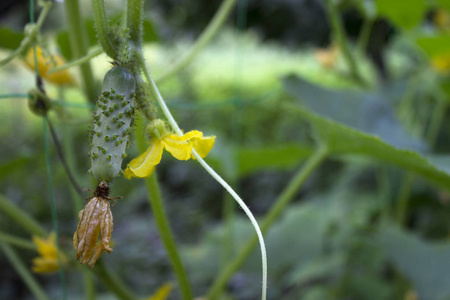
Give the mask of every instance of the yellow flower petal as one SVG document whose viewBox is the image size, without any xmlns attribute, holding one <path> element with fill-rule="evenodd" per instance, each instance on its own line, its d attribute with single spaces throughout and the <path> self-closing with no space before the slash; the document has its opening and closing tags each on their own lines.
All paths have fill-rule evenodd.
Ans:
<svg viewBox="0 0 450 300">
<path fill-rule="evenodd" d="M 160 140 L 154 139 L 151 143 L 147 151 L 131 161 L 128 165 L 124 173 L 125 178 L 130 179 L 133 177 L 137 177 L 141 178 L 150 176 L 154 170 L 156 165 L 161 161 L 162 154 L 164 146 Z"/>
<path fill-rule="evenodd" d="M 33 258 L 33 262 L 32 271 L 36 273 L 50 273 L 58 271 L 59 268 L 57 259 L 52 259 L 40 257 Z"/>
<path fill-rule="evenodd" d="M 181 160 L 188 160 L 190 157 L 192 149 L 192 145 L 186 140 L 179 136 L 175 135 L 170 135 L 163 137 L 162 140 L 161 140 L 163 144 L 165 149 L 173 155 L 176 159 Z"/>
<path fill-rule="evenodd" d="M 193 138 L 190 142 L 195 150 L 199 155 L 202 158 L 206 157 L 213 147 L 214 145 L 215 140 L 215 136 L 210 136 L 206 137 L 198 138 Z M 191 158 L 195 159 L 194 157 Z"/>
<path fill-rule="evenodd" d="M 144 300 L 166 300 L 171 291 L 173 287 L 174 286 L 170 283 L 166 283 L 156 291 L 156 293 L 149 297 Z"/>
<path fill-rule="evenodd" d="M 48 81 L 58 85 L 67 85 L 71 86 L 76 85 L 76 81 L 72 76 L 68 69 L 63 70 L 50 74 L 46 74 L 50 69 L 64 65 L 65 61 L 60 55 L 56 54 L 45 56 L 42 48 L 36 45 L 36 50 L 38 69 L 41 76 Z M 24 59 L 25 63 L 33 72 L 35 68 L 34 51 L 32 46 L 28 51 Z"/>
<path fill-rule="evenodd" d="M 33 264 L 32 268 L 33 272 L 40 273 L 49 273 L 57 271 L 59 269 L 58 256 L 56 245 L 56 236 L 53 231 L 46 239 L 33 236 L 33 241 L 37 247 L 37 250 L 40 256 L 33 259 Z M 66 258 L 60 252 L 62 264 L 66 262 Z"/>
</svg>

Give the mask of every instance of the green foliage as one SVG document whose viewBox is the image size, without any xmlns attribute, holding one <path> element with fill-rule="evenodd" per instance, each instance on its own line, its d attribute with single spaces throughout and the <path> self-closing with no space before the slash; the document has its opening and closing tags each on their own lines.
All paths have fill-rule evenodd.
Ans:
<svg viewBox="0 0 450 300">
<path fill-rule="evenodd" d="M 21 42 L 25 37 L 25 36 L 26 35 L 21 32 L 16 32 L 10 29 L 9 27 L 4 26 L 0 28 L 0 37 L 1 35 L 0 44 L 0 48 L 3 48 L 13 50 L 19 47 Z"/>
<path fill-rule="evenodd" d="M 413 171 L 427 179 L 445 188 L 449 188 L 450 174 L 440 165 L 435 165 L 417 152 L 408 149 L 423 149 L 423 145 L 409 136 L 400 126 L 393 116 L 392 112 L 385 103 L 376 101 L 371 97 L 361 101 L 356 100 L 362 95 L 348 96 L 348 93 L 331 92 L 308 83 L 296 77 L 289 77 L 284 80 L 287 91 L 297 99 L 294 105 L 300 115 L 312 124 L 321 142 L 325 142 L 333 153 L 340 154 L 357 154 L 366 155 L 391 164 Z"/>
<path fill-rule="evenodd" d="M 402 0 L 376 0 L 376 4 L 379 14 L 386 17 L 396 25 L 402 29 L 411 29 L 417 26 L 422 20 L 424 16 L 426 9 L 426 4 L 425 0 L 410 0 L 406 2 Z"/>
<path fill-rule="evenodd" d="M 445 33 L 442 34 L 421 36 L 422 37 L 417 38 L 417 43 L 424 51 L 429 57 L 434 57 L 432 56 L 447 54 L 450 50 L 450 35 Z"/>
<path fill-rule="evenodd" d="M 420 299 L 428 300 L 437 299 L 450 299 L 450 245 L 449 241 L 437 243 L 428 242 L 410 233 L 408 233 L 394 226 L 382 226 L 377 236 L 377 241 L 386 254 L 390 261 L 411 281 L 417 292 Z"/>
</svg>

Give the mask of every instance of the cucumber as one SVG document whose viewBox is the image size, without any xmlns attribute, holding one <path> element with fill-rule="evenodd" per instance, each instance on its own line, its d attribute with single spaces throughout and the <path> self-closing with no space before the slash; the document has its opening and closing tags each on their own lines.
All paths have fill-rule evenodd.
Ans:
<svg viewBox="0 0 450 300">
<path fill-rule="evenodd" d="M 126 157 L 126 148 L 129 143 L 129 139 L 131 131 L 131 127 L 134 123 L 134 97 L 136 89 L 136 83 L 135 78 L 132 73 L 125 68 L 116 66 L 107 72 L 103 80 L 102 93 L 97 102 L 98 108 L 93 117 L 92 140 L 90 155 L 91 161 L 91 168 L 90 170 L 95 178 L 100 181 L 110 182 L 120 174 L 123 158 Z"/>
</svg>

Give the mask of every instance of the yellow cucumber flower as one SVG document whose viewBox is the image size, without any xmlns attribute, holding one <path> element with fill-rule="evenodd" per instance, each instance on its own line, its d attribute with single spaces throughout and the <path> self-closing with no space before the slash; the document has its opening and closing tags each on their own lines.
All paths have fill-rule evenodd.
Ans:
<svg viewBox="0 0 450 300">
<path fill-rule="evenodd" d="M 58 255 L 56 245 L 56 236 L 53 231 L 46 239 L 33 236 L 33 241 L 37 248 L 38 252 L 40 256 L 33 259 L 32 265 L 33 264 L 32 268 L 33 272 L 40 273 L 50 273 L 58 271 L 59 267 L 58 262 Z M 62 262 L 66 261 L 65 257 L 60 252 Z"/>
<path fill-rule="evenodd" d="M 151 137 L 149 148 L 143 153 L 129 163 L 126 170 L 124 171 L 124 175 L 128 180 L 132 177 L 144 178 L 150 176 L 153 172 L 156 166 L 161 161 L 162 155 L 164 149 L 171 153 L 173 157 L 179 160 L 186 160 L 193 158 L 192 153 L 193 148 L 203 159 L 208 154 L 213 147 L 215 139 L 215 136 L 210 136 L 204 137 L 202 132 L 196 130 L 190 131 L 181 136 L 179 136 L 170 132 L 163 121 L 158 119 L 152 122 L 147 128 Z"/>
<path fill-rule="evenodd" d="M 50 69 L 62 66 L 66 63 L 64 59 L 60 55 L 56 54 L 50 55 L 46 55 L 44 51 L 40 46 L 36 46 L 36 51 L 39 74 L 45 79 L 54 84 L 58 85 L 62 85 L 73 86 L 77 84 L 75 80 L 67 69 L 62 70 L 54 73 L 48 74 L 47 73 Z M 35 71 L 35 66 L 34 51 L 32 46 L 28 51 L 24 59 L 25 64 L 32 70 Z"/>
</svg>

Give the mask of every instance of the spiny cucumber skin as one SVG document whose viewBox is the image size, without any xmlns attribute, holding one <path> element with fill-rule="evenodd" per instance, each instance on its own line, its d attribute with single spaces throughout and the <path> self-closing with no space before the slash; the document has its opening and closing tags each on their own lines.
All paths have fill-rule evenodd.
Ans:
<svg viewBox="0 0 450 300">
<path fill-rule="evenodd" d="M 133 99 L 136 88 L 136 84 L 134 76 L 127 69 L 120 67 L 115 67 L 106 73 L 103 82 L 102 93 L 97 102 L 98 109 L 94 115 L 94 122 L 92 136 L 93 139 L 90 153 L 91 161 L 91 172 L 97 180 L 102 181 L 110 182 L 120 173 L 122 161 L 126 154 L 125 150 L 129 140 L 130 129 L 134 118 L 133 107 Z"/>
</svg>

